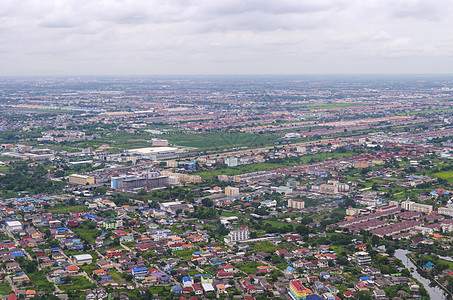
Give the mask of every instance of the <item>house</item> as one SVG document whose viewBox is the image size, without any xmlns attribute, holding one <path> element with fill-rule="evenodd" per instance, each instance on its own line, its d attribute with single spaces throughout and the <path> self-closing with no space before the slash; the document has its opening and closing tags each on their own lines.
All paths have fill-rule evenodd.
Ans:
<svg viewBox="0 0 453 300">
<path fill-rule="evenodd" d="M 202 287 L 205 293 L 212 292 L 216 291 L 215 290 L 212 284 L 210 283 L 202 283 Z"/>
<path fill-rule="evenodd" d="M 111 262 L 106 260 L 101 259 L 96 262 L 96 266 L 97 266 L 102 269 L 109 269 L 113 268 L 113 266 Z"/>
<path fill-rule="evenodd" d="M 353 298 L 355 296 L 354 292 L 350 291 L 345 291 L 344 293 L 343 291 L 343 295 L 346 299 Z"/>
<path fill-rule="evenodd" d="M 354 284 L 354 288 L 358 291 L 368 291 L 369 289 L 367 285 L 363 282 L 357 282 Z"/>
<path fill-rule="evenodd" d="M 225 272 L 234 273 L 235 271 L 234 266 L 233 266 L 229 264 L 230 265 L 226 265 L 222 266 L 222 267 Z"/>
<path fill-rule="evenodd" d="M 21 267 L 20 267 L 19 263 L 15 262 L 9 262 L 8 264 L 7 262 L 5 267 L 7 272 L 10 273 L 14 272 L 15 273 L 22 271 Z"/>
<path fill-rule="evenodd" d="M 386 294 L 384 290 L 374 290 L 373 293 L 373 297 L 374 295 L 375 299 L 387 299 L 386 296 Z"/>
<path fill-rule="evenodd" d="M 208 283 L 212 284 L 213 282 L 213 280 L 212 275 L 206 273 L 202 273 L 204 274 L 201 274 L 201 281 L 202 285 L 204 283 Z"/>
<path fill-rule="evenodd" d="M 107 274 L 106 270 L 102 269 L 98 269 L 93 271 L 93 275 L 102 276 L 106 276 Z"/>
<path fill-rule="evenodd" d="M 28 277 L 25 273 L 21 272 L 16 274 L 10 277 L 12 282 L 15 283 L 28 282 L 30 281 Z"/>
<path fill-rule="evenodd" d="M 106 251 L 106 256 L 109 258 L 114 258 L 118 257 L 122 255 L 122 250 L 118 249 L 110 249 Z"/>
<path fill-rule="evenodd" d="M 216 289 L 219 294 L 223 293 L 227 294 L 227 292 L 226 288 L 224 284 L 217 284 L 216 287 Z"/>
<path fill-rule="evenodd" d="M 233 273 L 229 272 L 226 272 L 222 270 L 220 270 L 217 274 L 217 276 L 216 274 L 217 279 L 225 279 L 234 278 Z"/>
<path fill-rule="evenodd" d="M 78 273 L 79 272 L 79 268 L 77 266 L 73 265 L 68 265 L 70 266 L 65 267 L 65 270 L 69 273 L 67 274 L 73 275 Z"/>
<path fill-rule="evenodd" d="M 140 278 L 144 279 L 145 276 L 148 275 L 148 269 L 145 267 L 139 267 L 141 268 L 136 268 L 132 269 L 132 275 L 136 278 Z"/>
<path fill-rule="evenodd" d="M 195 293 L 195 295 L 203 295 L 203 289 L 199 283 L 194 283 L 192 286 L 193 289 Z"/>
<path fill-rule="evenodd" d="M 256 290 L 255 286 L 251 284 L 247 284 L 244 289 L 248 294 L 256 294 L 257 291 Z"/>
<path fill-rule="evenodd" d="M 184 287 L 192 287 L 193 283 L 193 281 L 191 277 L 189 276 L 185 276 L 182 278 L 183 286 Z"/>
</svg>

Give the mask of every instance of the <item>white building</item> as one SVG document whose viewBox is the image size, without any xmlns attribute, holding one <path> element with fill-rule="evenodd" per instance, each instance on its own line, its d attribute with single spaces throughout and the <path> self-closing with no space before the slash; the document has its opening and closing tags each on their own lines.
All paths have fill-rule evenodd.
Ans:
<svg viewBox="0 0 453 300">
<path fill-rule="evenodd" d="M 81 265 L 85 263 L 90 264 L 92 263 L 92 259 L 93 259 L 91 255 L 89 254 L 79 254 L 81 255 L 76 255 L 72 256 L 74 263 L 78 265 Z"/>
<path fill-rule="evenodd" d="M 17 221 L 6 221 L 5 224 L 6 224 L 6 228 L 11 232 L 18 231 L 22 230 L 23 226 L 22 226 L 21 222 Z"/>
<path fill-rule="evenodd" d="M 225 242 L 228 243 L 232 243 L 247 240 L 249 239 L 249 230 L 247 226 L 243 225 L 238 229 L 234 230 L 229 233 L 227 238 L 225 238 Z"/>
<path fill-rule="evenodd" d="M 438 214 L 441 214 L 453 217 L 453 208 L 451 207 L 440 207 L 438 210 Z"/>
<path fill-rule="evenodd" d="M 406 209 L 404 210 L 419 212 L 426 213 L 430 213 L 433 211 L 433 207 L 432 205 L 428 205 L 417 203 L 407 200 L 408 201 L 403 201 L 401 204 L 401 208 Z"/>
<path fill-rule="evenodd" d="M 306 151 L 306 147 L 302 146 L 297 146 L 296 148 L 296 152 L 299 153 L 306 153 L 307 149 Z"/>
<path fill-rule="evenodd" d="M 225 159 L 225 164 L 229 167 L 233 167 L 238 166 L 238 158 L 236 157 L 229 157 Z"/>
</svg>

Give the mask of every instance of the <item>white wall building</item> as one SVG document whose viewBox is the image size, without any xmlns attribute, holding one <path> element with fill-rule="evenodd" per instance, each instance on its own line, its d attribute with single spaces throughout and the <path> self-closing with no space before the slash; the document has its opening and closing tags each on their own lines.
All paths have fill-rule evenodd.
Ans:
<svg viewBox="0 0 453 300">
<path fill-rule="evenodd" d="M 407 200 L 408 201 L 403 201 L 401 204 L 401 208 L 402 208 L 409 211 L 413 211 L 425 213 L 430 213 L 433 211 L 433 207 L 432 205 L 428 205 L 417 203 Z"/>
<path fill-rule="evenodd" d="M 19 231 L 22 230 L 23 226 L 22 226 L 21 222 L 17 221 L 6 221 L 5 224 L 6 224 L 6 228 L 11 232 L 15 231 Z"/>
<path fill-rule="evenodd" d="M 453 208 L 451 207 L 440 207 L 438 210 L 438 214 L 444 214 L 442 215 L 452 216 L 453 218 Z"/>
<path fill-rule="evenodd" d="M 234 230 L 229 233 L 227 238 L 225 238 L 225 242 L 228 243 L 232 243 L 247 240 L 249 239 L 249 230 L 247 226 L 243 225 L 238 229 Z"/>
</svg>

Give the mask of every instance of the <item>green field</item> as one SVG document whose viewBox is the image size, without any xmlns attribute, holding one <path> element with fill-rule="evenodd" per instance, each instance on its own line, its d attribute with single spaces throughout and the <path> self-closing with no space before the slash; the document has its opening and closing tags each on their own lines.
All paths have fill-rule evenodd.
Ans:
<svg viewBox="0 0 453 300">
<path fill-rule="evenodd" d="M 253 274 L 257 272 L 257 267 L 263 265 L 263 264 L 256 262 L 249 262 L 245 264 L 238 265 L 237 268 L 247 274 Z"/>
<path fill-rule="evenodd" d="M 307 108 L 312 109 L 327 109 L 344 108 L 357 107 L 364 106 L 367 104 L 361 103 L 321 103 L 319 104 L 311 104 L 307 105 Z"/>
<path fill-rule="evenodd" d="M 36 288 L 36 290 L 41 291 L 51 292 L 55 290 L 53 283 L 49 282 L 46 277 L 42 270 L 34 273 L 29 273 L 27 274 L 30 280 Z"/>
<path fill-rule="evenodd" d="M 219 175 L 226 175 L 231 176 L 254 172 L 271 170 L 281 168 L 292 166 L 307 164 L 312 160 L 317 161 L 323 161 L 325 160 L 351 156 L 356 153 L 350 152 L 345 153 L 322 153 L 318 154 L 301 156 L 296 158 L 289 159 L 285 159 L 282 163 L 274 163 L 268 162 L 262 163 L 258 163 L 246 165 L 241 165 L 237 167 L 206 171 L 198 173 L 203 179 L 209 179 L 215 177 Z"/>
<path fill-rule="evenodd" d="M 83 205 L 79 205 L 75 206 L 68 206 L 56 207 L 49 210 L 49 212 L 56 213 L 63 213 L 67 214 L 70 212 L 76 212 L 83 211 L 87 209 L 87 206 Z"/>
<path fill-rule="evenodd" d="M 185 250 L 177 250 L 172 252 L 174 256 L 176 256 L 184 259 L 188 259 L 192 257 L 192 253 L 198 251 L 195 249 L 187 249 Z"/>
<path fill-rule="evenodd" d="M 1 282 L 0 285 L 0 295 L 7 295 L 13 292 L 12 291 L 12 290 L 9 284 L 9 283 L 6 282 L 6 279 L 5 282 Z"/>
<path fill-rule="evenodd" d="M 172 143 L 178 146 L 190 147 L 202 149 L 218 149 L 238 147 L 251 147 L 249 148 L 271 145 L 280 138 L 278 136 L 261 134 L 239 133 L 221 133 L 209 134 L 188 133 L 184 134 L 173 134 L 165 135 L 164 138 L 167 139 Z"/>
<path fill-rule="evenodd" d="M 97 286 L 89 281 L 89 280 L 82 276 L 74 276 L 76 277 L 71 277 L 71 283 L 69 284 L 63 284 L 59 285 L 60 289 L 66 292 L 70 291 L 75 293 L 77 294 L 81 292 L 84 293 L 83 290 L 87 289 L 91 289 L 96 287 Z"/>
<path fill-rule="evenodd" d="M 445 179 L 447 180 L 449 184 L 453 184 L 453 171 L 442 171 L 444 172 L 440 172 L 432 174 L 432 176 L 438 178 Z"/>
</svg>

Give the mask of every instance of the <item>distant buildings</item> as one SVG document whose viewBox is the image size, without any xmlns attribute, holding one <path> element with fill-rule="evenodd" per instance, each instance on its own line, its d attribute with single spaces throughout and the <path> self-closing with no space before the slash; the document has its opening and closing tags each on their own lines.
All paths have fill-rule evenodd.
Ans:
<svg viewBox="0 0 453 300">
<path fill-rule="evenodd" d="M 83 175 L 75 174 L 71 174 L 73 175 L 69 175 L 69 182 L 74 184 L 81 185 L 85 185 L 94 184 L 95 182 L 95 178 L 92 176 Z"/>
<path fill-rule="evenodd" d="M 225 195 L 228 196 L 235 197 L 239 196 L 239 188 L 233 187 L 228 186 L 228 187 L 225 188 Z"/>
<path fill-rule="evenodd" d="M 180 210 L 183 212 L 186 211 L 193 211 L 193 205 L 189 203 L 184 203 L 180 201 L 175 201 L 171 202 L 166 202 L 160 203 L 160 208 L 161 210 L 172 214 L 176 214 L 177 211 Z"/>
<path fill-rule="evenodd" d="M 152 141 L 152 146 L 161 146 L 165 147 L 169 145 L 169 144 L 168 140 L 161 139 L 157 138 L 154 138 L 150 141 Z"/>
<path fill-rule="evenodd" d="M 453 207 L 440 207 L 438 210 L 438 214 L 448 215 L 449 216 L 453 217 Z"/>
<path fill-rule="evenodd" d="M 288 199 L 288 208 L 298 209 L 300 210 L 305 208 L 305 202 L 303 200 L 297 199 Z"/>
<path fill-rule="evenodd" d="M 413 211 L 425 213 L 430 213 L 433 211 L 433 207 L 432 205 L 428 205 L 417 203 L 407 200 L 408 201 L 403 201 L 401 204 L 401 208 L 409 211 Z"/>
<path fill-rule="evenodd" d="M 168 184 L 169 180 L 167 176 L 159 176 L 159 173 L 153 172 L 149 174 L 124 175 L 116 177 L 112 177 L 111 182 L 111 189 L 118 189 L 131 190 L 143 188 L 150 189 L 162 187 Z"/>
<path fill-rule="evenodd" d="M 238 158 L 236 157 L 229 157 L 225 159 L 225 164 L 229 167 L 234 167 L 238 166 Z"/>
<path fill-rule="evenodd" d="M 177 178 L 179 182 L 184 183 L 186 182 L 191 183 L 201 183 L 201 177 L 197 175 L 190 175 L 182 173 L 176 173 L 167 171 L 163 171 L 162 170 L 161 175 L 171 177 L 175 177 Z"/>
</svg>

